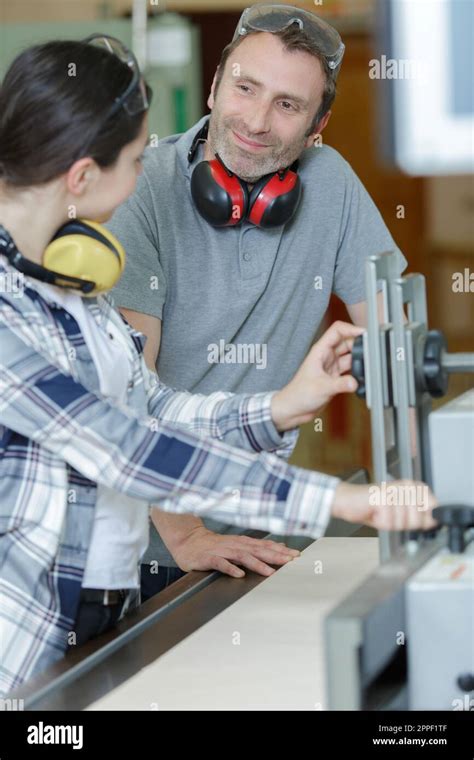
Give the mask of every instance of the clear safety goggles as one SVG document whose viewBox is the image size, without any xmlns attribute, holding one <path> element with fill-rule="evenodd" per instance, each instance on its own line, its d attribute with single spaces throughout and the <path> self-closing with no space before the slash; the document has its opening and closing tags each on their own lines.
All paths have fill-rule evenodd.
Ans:
<svg viewBox="0 0 474 760">
<path fill-rule="evenodd" d="M 142 113 L 148 109 L 150 105 L 152 92 L 143 79 L 138 62 L 133 52 L 126 47 L 121 41 L 111 36 L 100 34 L 92 34 L 82 41 L 105 50 L 111 54 L 115 55 L 119 60 L 127 65 L 132 70 L 132 77 L 124 92 L 120 96 L 116 98 L 114 103 L 107 118 L 115 114 L 122 108 L 131 116 Z"/>
<path fill-rule="evenodd" d="M 262 4 L 246 8 L 241 17 L 234 34 L 233 41 L 251 31 L 267 32 L 274 33 L 282 31 L 296 23 L 316 44 L 321 53 L 325 58 L 330 69 L 335 70 L 340 66 L 345 50 L 345 45 L 336 29 L 311 12 L 288 5 Z"/>
</svg>

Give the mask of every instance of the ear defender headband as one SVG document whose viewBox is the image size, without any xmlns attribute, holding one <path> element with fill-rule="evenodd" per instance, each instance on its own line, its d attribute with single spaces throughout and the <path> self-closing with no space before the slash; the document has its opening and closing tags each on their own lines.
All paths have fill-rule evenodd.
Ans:
<svg viewBox="0 0 474 760">
<path fill-rule="evenodd" d="M 14 267 L 27 276 L 61 287 L 80 291 L 85 296 L 91 297 L 111 289 L 119 280 L 124 270 L 126 257 L 124 249 L 117 239 L 103 226 L 95 222 L 87 220 L 75 220 L 62 225 L 44 252 L 42 266 L 28 260 L 15 249 L 7 253 L 8 259 Z"/>
<path fill-rule="evenodd" d="M 298 161 L 294 162 L 291 167 L 266 175 L 258 180 L 252 189 L 242 180 L 226 167 L 220 156 L 216 153 L 216 159 L 199 162 L 193 172 L 191 179 L 191 194 L 196 207 L 201 216 L 214 227 L 235 226 L 246 220 L 261 228 L 270 228 L 284 225 L 292 218 L 298 207 L 301 196 L 301 183 L 297 173 Z M 199 142 L 207 140 L 209 120 L 197 134 L 188 153 L 188 163 L 193 162 Z"/>
</svg>

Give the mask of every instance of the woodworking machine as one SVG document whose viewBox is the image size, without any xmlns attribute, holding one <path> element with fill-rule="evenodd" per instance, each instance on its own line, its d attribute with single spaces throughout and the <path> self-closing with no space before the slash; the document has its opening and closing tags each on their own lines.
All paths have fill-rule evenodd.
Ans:
<svg viewBox="0 0 474 760">
<path fill-rule="evenodd" d="M 424 709 L 453 710 L 474 708 L 474 389 L 432 412 L 432 399 L 446 394 L 450 372 L 474 372 L 474 353 L 449 354 L 442 332 L 428 329 L 424 276 L 420 274 L 398 276 L 396 252 L 387 252 L 366 259 L 366 288 L 368 307 L 368 330 L 354 345 L 352 371 L 359 383 L 358 395 L 366 401 L 371 417 L 373 479 L 380 487 L 379 494 L 388 494 L 392 479 L 417 479 L 431 486 L 440 504 L 433 512 L 440 528 L 427 533 L 382 532 L 380 536 L 380 567 L 333 610 L 326 620 L 325 628 L 328 701 L 331 709 Z M 378 318 L 378 293 L 382 293 L 383 319 Z"/>
</svg>

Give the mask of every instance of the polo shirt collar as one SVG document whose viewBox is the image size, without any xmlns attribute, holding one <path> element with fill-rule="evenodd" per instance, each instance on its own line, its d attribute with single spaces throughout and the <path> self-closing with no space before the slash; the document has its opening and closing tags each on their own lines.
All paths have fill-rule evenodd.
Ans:
<svg viewBox="0 0 474 760">
<path fill-rule="evenodd" d="M 196 164 L 203 160 L 204 156 L 204 147 L 203 143 L 200 143 L 196 151 L 193 161 L 189 164 L 188 159 L 188 154 L 194 139 L 209 118 L 209 114 L 202 118 L 192 127 L 179 138 L 176 144 L 177 155 L 185 176 L 190 179 Z"/>
</svg>

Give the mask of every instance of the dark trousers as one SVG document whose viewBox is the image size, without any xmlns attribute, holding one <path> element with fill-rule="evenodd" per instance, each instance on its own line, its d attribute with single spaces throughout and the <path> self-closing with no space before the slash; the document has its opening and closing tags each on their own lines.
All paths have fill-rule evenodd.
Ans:
<svg viewBox="0 0 474 760">
<path fill-rule="evenodd" d="M 74 649 L 90 640 L 95 638 L 116 626 L 122 615 L 123 605 L 119 604 L 110 606 L 106 606 L 98 602 L 80 601 L 74 629 L 75 637 L 75 643 L 68 646 L 67 651 Z M 138 589 L 136 594 L 130 602 L 127 611 L 130 611 L 138 606 L 139 600 Z"/>
<path fill-rule="evenodd" d="M 141 601 L 142 603 L 149 599 L 186 574 L 184 571 L 177 567 L 158 566 L 157 572 L 151 572 L 151 569 L 155 570 L 155 566 L 148 564 L 141 564 Z"/>
<path fill-rule="evenodd" d="M 80 604 L 74 630 L 76 635 L 76 640 L 75 645 L 68 647 L 68 650 L 81 645 L 105 632 L 116 625 L 120 615 L 121 609 L 120 605 L 108 607 L 97 603 L 86 602 Z"/>
</svg>

